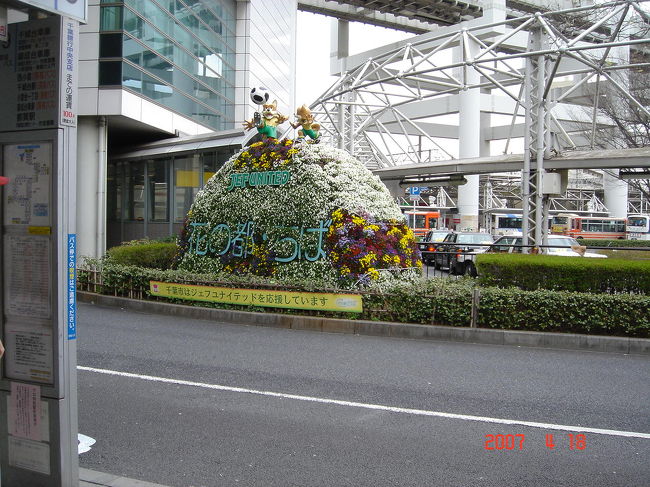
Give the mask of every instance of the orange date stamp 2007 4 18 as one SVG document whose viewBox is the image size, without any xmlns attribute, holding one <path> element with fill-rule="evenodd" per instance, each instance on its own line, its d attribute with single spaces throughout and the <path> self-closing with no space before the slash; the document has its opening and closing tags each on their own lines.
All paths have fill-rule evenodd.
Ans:
<svg viewBox="0 0 650 487">
<path fill-rule="evenodd" d="M 485 442 L 484 446 L 485 450 L 524 450 L 525 434 L 487 434 L 485 437 Z M 567 437 L 569 450 L 586 450 L 586 436 L 583 434 L 568 434 Z M 553 434 L 546 434 L 545 445 L 548 449 L 555 449 L 563 440 L 559 437 L 557 445 Z"/>
</svg>

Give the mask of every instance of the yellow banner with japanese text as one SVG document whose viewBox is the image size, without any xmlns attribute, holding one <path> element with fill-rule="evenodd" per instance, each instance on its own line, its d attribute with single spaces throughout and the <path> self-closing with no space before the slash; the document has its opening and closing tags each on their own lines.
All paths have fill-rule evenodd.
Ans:
<svg viewBox="0 0 650 487">
<path fill-rule="evenodd" d="M 355 294 L 344 294 L 290 291 L 219 287 L 150 281 L 150 291 L 152 295 L 171 298 L 211 302 L 240 305 L 327 311 L 349 312 L 362 313 L 362 296 Z"/>
</svg>

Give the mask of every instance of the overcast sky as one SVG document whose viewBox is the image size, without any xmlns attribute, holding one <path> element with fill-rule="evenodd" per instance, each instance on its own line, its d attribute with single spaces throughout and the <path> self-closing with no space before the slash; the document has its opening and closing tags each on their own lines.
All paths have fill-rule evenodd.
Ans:
<svg viewBox="0 0 650 487">
<path fill-rule="evenodd" d="M 320 15 L 299 11 L 298 16 L 297 41 L 297 61 L 296 102 L 297 106 L 304 104 L 309 105 L 337 80 L 329 76 L 330 48 L 330 27 L 332 18 Z M 350 26 L 350 53 L 353 54 L 413 36 L 412 34 L 354 22 Z"/>
</svg>

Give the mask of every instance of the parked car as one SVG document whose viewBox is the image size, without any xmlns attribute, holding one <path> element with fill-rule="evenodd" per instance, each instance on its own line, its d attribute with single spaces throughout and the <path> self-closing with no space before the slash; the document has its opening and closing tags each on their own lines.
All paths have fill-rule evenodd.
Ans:
<svg viewBox="0 0 650 487">
<path fill-rule="evenodd" d="M 590 258 L 607 258 L 606 255 L 586 251 L 575 238 L 558 235 L 547 235 L 548 245 L 555 247 L 543 248 L 540 249 L 540 253 L 548 255 L 561 256 L 578 256 Z M 521 246 L 523 241 L 522 236 L 503 236 L 494 241 L 493 245 L 488 248 L 487 252 L 510 253 L 522 253 L 522 248 L 516 246 Z"/>
<path fill-rule="evenodd" d="M 428 243 L 433 242 L 437 243 L 438 242 L 442 242 L 446 236 L 452 232 L 451 230 L 439 229 L 432 229 L 434 230 L 429 230 L 422 241 Z"/>
<path fill-rule="evenodd" d="M 476 255 L 486 251 L 490 245 L 494 240 L 490 234 L 481 232 L 457 232 L 453 231 L 448 234 L 441 243 L 437 245 L 434 255 L 434 266 L 436 269 L 448 267 L 450 274 L 463 274 L 476 275 L 476 269 L 473 261 Z"/>
<path fill-rule="evenodd" d="M 442 230 L 434 229 L 428 231 L 423 240 L 418 243 L 418 246 L 421 253 L 423 262 L 427 265 L 433 265 L 433 252 L 435 252 L 437 245 L 443 241 L 445 237 L 452 232 L 449 230 Z"/>
</svg>

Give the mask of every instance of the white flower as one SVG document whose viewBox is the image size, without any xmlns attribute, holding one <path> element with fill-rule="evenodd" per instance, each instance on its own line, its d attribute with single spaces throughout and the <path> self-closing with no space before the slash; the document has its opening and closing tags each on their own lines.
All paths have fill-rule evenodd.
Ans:
<svg viewBox="0 0 650 487">
<path fill-rule="evenodd" d="M 402 221 L 401 211 L 382 182 L 361 163 L 346 152 L 323 144 L 302 144 L 297 154 L 282 169 L 290 172 L 290 179 L 283 185 L 249 186 L 229 188 L 232 174 L 266 169 L 249 168 L 235 169 L 235 162 L 244 149 L 230 158 L 197 195 L 189 213 L 189 221 L 195 231 L 193 251 L 185 254 L 180 267 L 193 272 L 216 273 L 223 272 L 228 264 L 237 261 L 233 256 L 237 245 L 233 244 L 238 229 L 255 229 L 251 232 L 266 251 L 276 252 L 285 257 L 295 250 L 298 256 L 291 262 L 274 265 L 273 279 L 279 282 L 310 281 L 335 286 L 339 275 L 326 255 L 313 262 L 308 259 L 318 255 L 318 228 L 326 223 L 335 209 L 342 208 L 351 213 L 364 212 L 376 220 L 386 221 L 391 220 Z M 250 241 L 250 235 L 244 235 L 241 242 Z M 238 251 L 245 252 L 251 249 L 239 246 Z M 325 250 L 323 234 L 320 248 Z M 228 248 L 221 259 L 218 254 Z M 301 247 L 296 249 L 291 238 Z M 254 255 L 248 258 L 249 263 L 253 261 Z"/>
</svg>

